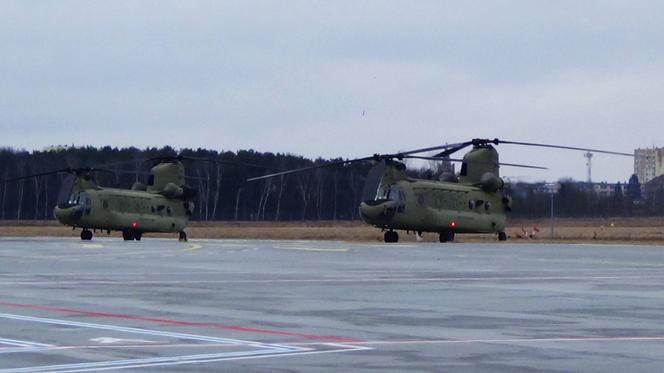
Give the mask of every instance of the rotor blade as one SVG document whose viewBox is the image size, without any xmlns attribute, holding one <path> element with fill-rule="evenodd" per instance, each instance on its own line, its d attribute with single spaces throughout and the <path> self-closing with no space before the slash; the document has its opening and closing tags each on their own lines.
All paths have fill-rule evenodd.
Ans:
<svg viewBox="0 0 664 373">
<path fill-rule="evenodd" d="M 471 141 L 466 141 L 468 142 L 459 143 L 454 146 L 447 149 L 435 155 L 437 157 L 446 157 L 469 146 L 473 144 L 473 142 Z"/>
<path fill-rule="evenodd" d="M 27 175 L 22 176 L 8 179 L 4 179 L 1 181 L 5 182 L 9 182 L 22 180 L 31 178 L 36 177 L 45 176 L 59 173 L 63 172 L 67 172 L 71 169 L 62 169 L 58 170 L 55 170 L 38 173 Z"/>
<path fill-rule="evenodd" d="M 625 156 L 633 157 L 633 154 L 620 152 L 611 151 L 595 149 L 568 146 L 547 144 L 538 143 L 522 142 L 510 141 L 498 140 L 498 143 L 503 144 L 510 144 L 517 145 L 530 146 L 561 149 L 572 150 L 584 151 L 594 153 L 600 153 Z"/>
<path fill-rule="evenodd" d="M 370 157 L 366 157 L 349 160 L 335 161 L 317 165 L 304 167 L 280 172 L 266 175 L 258 177 L 247 179 L 247 183 L 248 182 L 264 179 L 291 174 L 321 168 L 353 163 L 375 159 L 373 155 Z"/>
<path fill-rule="evenodd" d="M 396 155 L 407 155 L 420 153 L 427 152 L 435 150 L 448 149 L 458 147 L 463 145 L 465 147 L 466 142 L 462 143 L 458 143 L 441 145 L 424 148 L 417 149 L 404 152 L 400 152 L 395 154 Z"/>
<path fill-rule="evenodd" d="M 488 162 L 472 161 L 469 163 L 477 163 L 496 164 L 500 166 L 518 167 L 523 168 L 540 169 L 547 170 L 548 168 L 546 167 L 529 165 L 498 162 L 500 163 Z M 428 160 L 442 161 L 459 162 L 464 162 L 464 159 L 448 158 L 442 158 L 433 156 L 429 157 L 425 156 L 406 156 L 403 158 L 410 158 Z"/>
</svg>

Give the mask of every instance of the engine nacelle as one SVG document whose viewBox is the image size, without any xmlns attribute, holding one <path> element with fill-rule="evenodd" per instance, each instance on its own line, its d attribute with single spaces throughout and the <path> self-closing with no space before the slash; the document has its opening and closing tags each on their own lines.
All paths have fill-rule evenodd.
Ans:
<svg viewBox="0 0 664 373">
<path fill-rule="evenodd" d="M 182 196 L 184 192 L 182 188 L 171 182 L 170 182 L 165 185 L 163 190 L 161 194 L 168 198 L 177 198 Z"/>
<path fill-rule="evenodd" d="M 145 191 L 147 190 L 147 186 L 143 183 L 139 182 L 136 182 L 132 185 L 131 190 L 138 191 Z"/>
<path fill-rule="evenodd" d="M 458 183 L 458 178 L 454 173 L 450 172 L 444 172 L 440 175 L 439 180 L 445 182 Z"/>
<path fill-rule="evenodd" d="M 495 192 L 500 189 L 504 186 L 503 180 L 491 172 L 486 172 L 481 176 L 480 183 L 480 187 L 486 192 Z"/>
</svg>

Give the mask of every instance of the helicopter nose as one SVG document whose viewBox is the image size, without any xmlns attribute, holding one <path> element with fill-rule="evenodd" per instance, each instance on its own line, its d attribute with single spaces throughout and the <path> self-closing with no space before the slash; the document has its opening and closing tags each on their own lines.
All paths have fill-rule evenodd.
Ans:
<svg viewBox="0 0 664 373">
<path fill-rule="evenodd" d="M 389 200 L 385 201 L 367 201 L 361 202 L 360 207 L 359 205 L 360 215 L 364 221 L 370 224 L 382 224 L 387 222 L 393 218 L 396 212 L 396 204 L 392 201 Z"/>
<path fill-rule="evenodd" d="M 65 207 L 59 207 L 57 205 L 54 209 L 54 214 L 57 220 L 64 224 L 71 224 L 77 222 L 82 217 L 83 213 L 83 207 L 78 205 L 73 206 Z"/>
</svg>

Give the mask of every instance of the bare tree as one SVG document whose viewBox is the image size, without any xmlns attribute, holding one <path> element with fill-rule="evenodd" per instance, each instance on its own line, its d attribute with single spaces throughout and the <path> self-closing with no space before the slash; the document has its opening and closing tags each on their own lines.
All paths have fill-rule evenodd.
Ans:
<svg viewBox="0 0 664 373">
<path fill-rule="evenodd" d="M 337 207 L 338 181 L 338 174 L 336 170 L 335 170 L 333 174 L 333 220 L 337 220 Z"/>
<path fill-rule="evenodd" d="M 220 195 L 221 185 L 221 180 L 222 176 L 220 164 L 216 162 L 216 185 L 214 198 L 213 205 L 212 218 L 215 219 L 217 218 L 217 209 Z"/>
<path fill-rule="evenodd" d="M 281 208 L 281 204 L 283 193 L 284 188 L 286 184 L 285 180 L 287 176 L 281 174 L 280 179 L 279 188 L 277 200 L 277 204 L 275 218 L 274 220 L 276 221 L 280 220 Z"/>
<path fill-rule="evenodd" d="M 306 219 L 306 213 L 308 205 L 310 200 L 311 188 L 311 184 L 307 178 L 306 180 L 304 175 L 300 175 L 297 179 L 297 189 L 300 193 L 300 195 L 302 202 L 301 219 L 304 220 Z"/>
<path fill-rule="evenodd" d="M 6 216 L 5 215 L 5 207 L 7 188 L 7 183 L 6 179 L 8 178 L 8 168 L 4 169 L 3 177 L 4 181 L 3 184 L 3 188 L 1 206 L 1 220 L 4 220 Z"/>
<path fill-rule="evenodd" d="M 236 193 L 235 213 L 234 219 L 237 221 L 238 220 L 239 206 L 240 197 L 242 192 L 243 188 L 239 187 Z"/>
<path fill-rule="evenodd" d="M 32 179 L 34 180 L 35 194 L 34 199 L 35 197 L 35 207 L 34 220 L 38 220 L 39 209 L 40 195 L 39 180 L 36 176 Z"/>
</svg>

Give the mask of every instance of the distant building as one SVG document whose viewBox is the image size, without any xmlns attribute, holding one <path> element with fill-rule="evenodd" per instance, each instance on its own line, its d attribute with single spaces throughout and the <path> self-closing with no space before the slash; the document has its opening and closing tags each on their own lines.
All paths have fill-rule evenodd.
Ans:
<svg viewBox="0 0 664 373">
<path fill-rule="evenodd" d="M 664 193 L 664 175 L 661 175 L 643 184 L 643 191 L 644 197 L 648 200 L 654 200 L 658 194 Z"/>
<path fill-rule="evenodd" d="M 636 149 L 634 152 L 634 174 L 636 174 L 641 184 L 644 184 L 659 176 L 664 175 L 664 148 L 648 148 L 644 149 Z"/>
<path fill-rule="evenodd" d="M 605 181 L 600 183 L 593 183 L 592 185 L 593 189 L 597 196 L 602 197 L 609 197 L 614 196 L 618 187 L 622 192 L 622 185 L 606 183 Z"/>
</svg>

